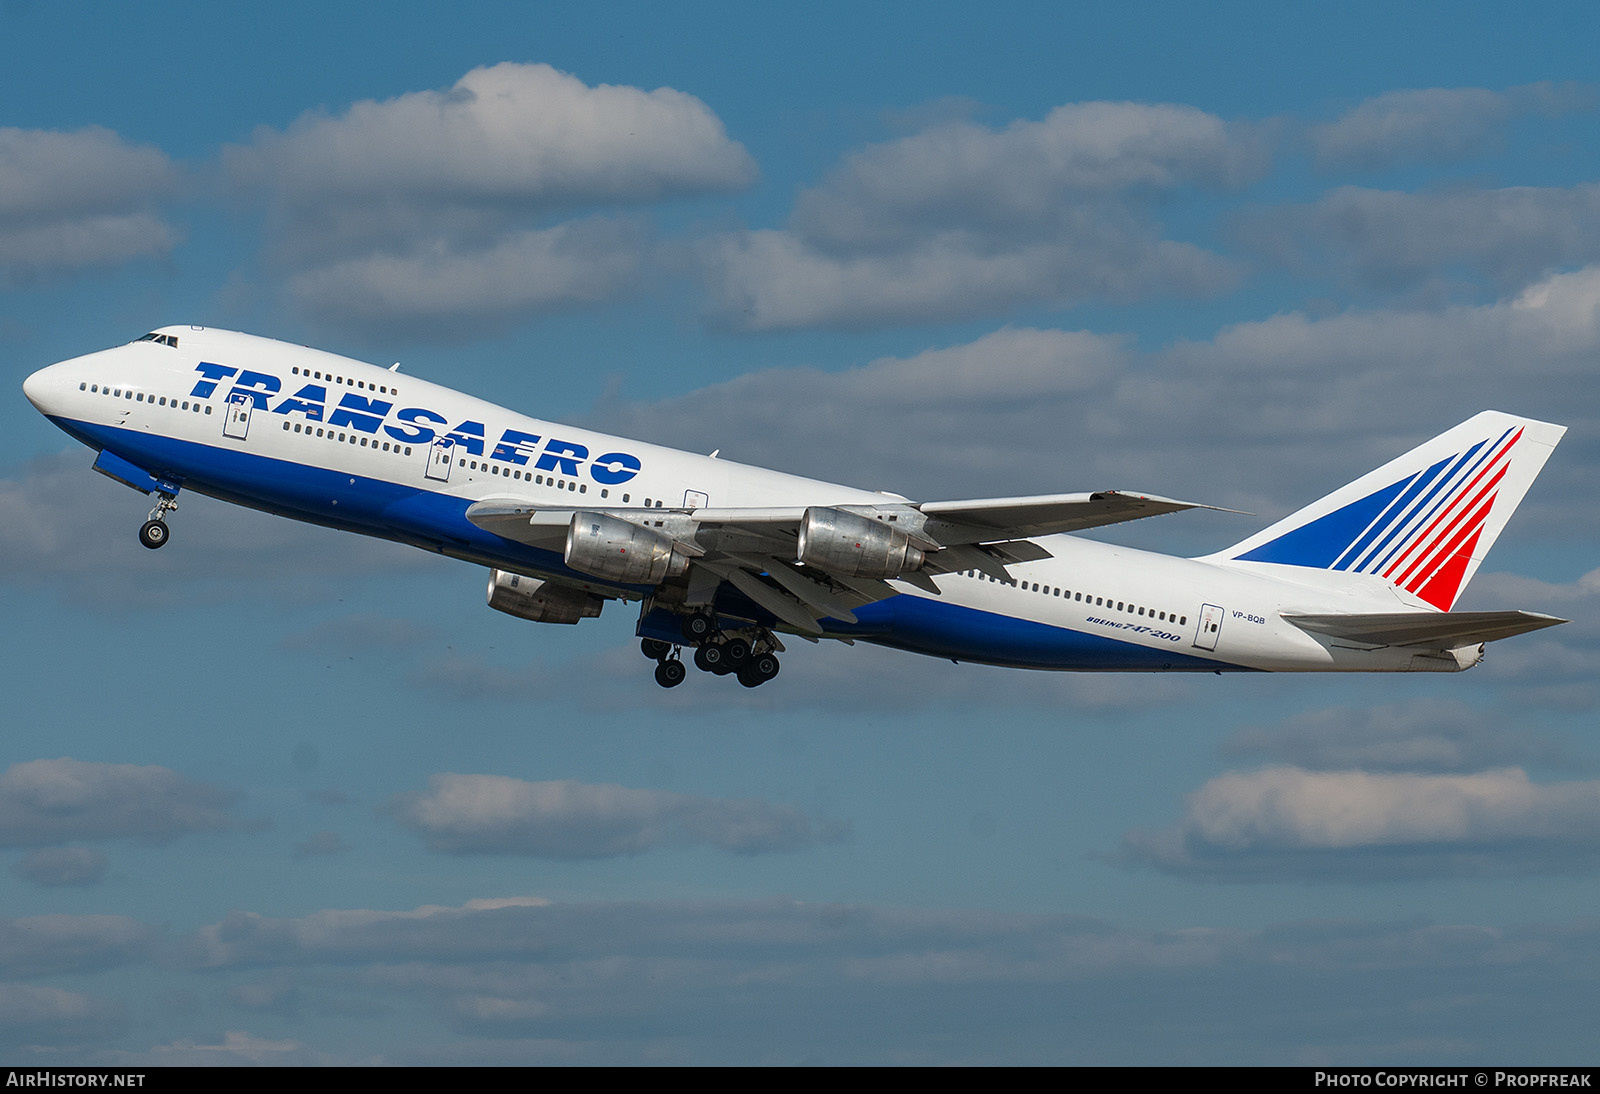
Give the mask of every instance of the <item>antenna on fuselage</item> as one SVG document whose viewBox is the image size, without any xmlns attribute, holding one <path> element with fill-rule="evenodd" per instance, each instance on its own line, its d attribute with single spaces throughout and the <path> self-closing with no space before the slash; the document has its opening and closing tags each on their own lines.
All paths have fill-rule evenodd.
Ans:
<svg viewBox="0 0 1600 1094">
<path fill-rule="evenodd" d="M 397 361 L 388 369 L 391 373 L 398 372 L 400 368 L 400 363 Z"/>
</svg>

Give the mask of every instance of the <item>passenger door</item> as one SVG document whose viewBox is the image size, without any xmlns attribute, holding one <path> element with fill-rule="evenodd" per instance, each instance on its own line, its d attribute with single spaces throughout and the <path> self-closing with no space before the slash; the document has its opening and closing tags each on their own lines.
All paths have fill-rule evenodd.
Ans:
<svg viewBox="0 0 1600 1094">
<path fill-rule="evenodd" d="M 1225 612 L 1220 606 L 1205 604 L 1201 609 L 1198 627 L 1194 643 L 1195 647 L 1210 651 L 1215 651 L 1220 635 L 1220 628 Z"/>
</svg>

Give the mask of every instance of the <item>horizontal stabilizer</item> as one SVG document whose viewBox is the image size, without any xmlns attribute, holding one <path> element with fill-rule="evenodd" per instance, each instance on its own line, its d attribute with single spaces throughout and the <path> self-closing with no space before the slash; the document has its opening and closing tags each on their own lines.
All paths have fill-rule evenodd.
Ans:
<svg viewBox="0 0 1600 1094">
<path fill-rule="evenodd" d="M 1413 611 L 1409 612 L 1326 615 L 1283 613 L 1283 619 L 1306 631 L 1353 641 L 1364 645 L 1416 647 L 1447 649 L 1496 640 L 1568 622 L 1558 617 L 1523 611 L 1450 612 Z"/>
</svg>

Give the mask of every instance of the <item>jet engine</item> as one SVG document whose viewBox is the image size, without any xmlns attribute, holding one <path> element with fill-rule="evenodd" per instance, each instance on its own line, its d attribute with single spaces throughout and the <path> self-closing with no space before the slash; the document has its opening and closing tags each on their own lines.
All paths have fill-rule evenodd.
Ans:
<svg viewBox="0 0 1600 1094">
<path fill-rule="evenodd" d="M 672 541 L 636 524 L 599 513 L 577 512 L 569 527 L 564 558 L 570 568 L 607 580 L 631 584 L 657 584 L 666 578 L 680 576 L 686 571 L 689 559 L 675 548 Z"/>
<path fill-rule="evenodd" d="M 581 619 L 600 616 L 604 602 L 602 598 L 579 590 L 500 570 L 491 570 L 487 593 L 487 604 L 496 610 L 536 622 L 575 624 Z"/>
<path fill-rule="evenodd" d="M 799 530 L 797 557 L 803 563 L 840 576 L 885 579 L 919 569 L 925 562 L 924 552 L 911 544 L 906 534 L 882 522 L 844 510 L 822 507 L 810 507 L 806 511 Z"/>
</svg>

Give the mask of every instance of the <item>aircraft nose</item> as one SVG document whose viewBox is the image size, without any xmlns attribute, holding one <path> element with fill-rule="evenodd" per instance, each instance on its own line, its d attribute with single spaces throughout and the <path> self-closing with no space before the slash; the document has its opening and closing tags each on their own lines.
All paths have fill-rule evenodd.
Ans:
<svg viewBox="0 0 1600 1094">
<path fill-rule="evenodd" d="M 42 412 L 47 412 L 44 404 L 48 397 L 47 390 L 50 385 L 49 375 L 50 367 L 35 372 L 25 379 L 23 385 L 24 394 L 35 407 Z"/>
<path fill-rule="evenodd" d="M 58 413 L 69 378 L 64 374 L 62 362 L 36 371 L 24 380 L 23 391 L 28 400 L 42 413 L 48 415 Z"/>
</svg>

